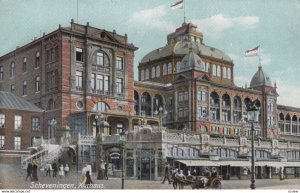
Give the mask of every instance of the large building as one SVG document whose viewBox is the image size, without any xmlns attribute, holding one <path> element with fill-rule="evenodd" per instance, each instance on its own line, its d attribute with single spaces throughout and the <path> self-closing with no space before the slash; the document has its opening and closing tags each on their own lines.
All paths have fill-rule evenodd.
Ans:
<svg viewBox="0 0 300 193">
<path fill-rule="evenodd" d="M 246 176 L 249 168 L 251 130 L 250 125 L 245 118 L 247 114 L 245 105 L 250 101 L 254 101 L 260 108 L 259 121 L 254 125 L 255 135 L 257 177 L 267 177 L 278 176 L 280 166 L 284 167 L 287 176 L 298 177 L 300 164 L 300 109 L 277 104 L 277 96 L 276 86 L 260 65 L 249 86 L 244 88 L 236 86 L 234 82 L 234 61 L 221 50 L 205 45 L 204 36 L 192 23 L 186 23 L 167 36 L 167 45 L 156 49 L 147 54 L 138 65 L 139 75 L 138 81 L 134 81 L 134 51 L 138 49 L 127 41 L 127 35 L 118 35 L 115 31 L 111 32 L 89 26 L 77 24 L 72 21 L 69 28 L 60 27 L 55 31 L 9 53 L 0 58 L 0 90 L 12 92 L 35 104 L 45 110 L 45 118 L 43 126 L 43 137 L 53 143 L 59 143 L 60 138 L 70 126 L 70 143 L 78 145 L 78 149 L 73 148 L 74 162 L 91 163 L 95 169 L 99 157 L 112 163 L 115 171 L 121 169 L 121 153 L 125 151 L 125 169 L 127 178 L 148 179 L 160 179 L 165 162 L 169 162 L 172 166 L 192 169 L 196 167 L 200 173 L 204 166 L 216 170 L 225 178 Z M 122 142 L 123 136 L 119 134 L 125 134 L 127 142 Z"/>
</svg>

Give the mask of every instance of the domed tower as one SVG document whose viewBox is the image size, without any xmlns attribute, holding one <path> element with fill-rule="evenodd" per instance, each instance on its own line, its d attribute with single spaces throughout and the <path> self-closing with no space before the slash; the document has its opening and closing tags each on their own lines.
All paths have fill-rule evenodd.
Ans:
<svg viewBox="0 0 300 193">
<path fill-rule="evenodd" d="M 257 71 L 252 78 L 250 84 L 250 89 L 258 90 L 262 92 L 262 101 L 260 101 L 261 105 L 260 119 L 260 123 L 262 128 L 263 138 L 270 139 L 278 139 L 278 126 L 276 117 L 277 113 L 276 111 L 277 107 L 277 99 L 278 95 L 276 91 L 276 86 L 273 86 L 270 78 L 268 74 L 263 71 L 262 66 L 259 66 Z"/>
</svg>

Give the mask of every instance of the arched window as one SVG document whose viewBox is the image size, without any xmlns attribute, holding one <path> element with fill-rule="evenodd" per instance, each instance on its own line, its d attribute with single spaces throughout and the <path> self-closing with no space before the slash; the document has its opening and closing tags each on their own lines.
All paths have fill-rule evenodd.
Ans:
<svg viewBox="0 0 300 193">
<path fill-rule="evenodd" d="M 160 66 L 156 66 L 156 77 L 159 77 L 160 75 Z"/>
<path fill-rule="evenodd" d="M 138 115 L 139 115 L 139 95 L 137 91 L 135 89 L 134 94 L 134 106 L 135 114 Z"/>
<path fill-rule="evenodd" d="M 210 95 L 210 117 L 212 121 L 219 121 L 220 119 L 220 109 L 219 100 L 219 96 L 216 92 L 212 92 Z"/>
<path fill-rule="evenodd" d="M 149 93 L 145 92 L 141 95 L 141 115 L 144 116 L 151 116 L 151 95 L 150 97 Z"/>
<path fill-rule="evenodd" d="M 154 105 L 153 103 L 153 109 L 154 107 L 153 111 L 155 111 L 159 112 L 159 108 L 162 107 L 164 107 L 163 102 L 162 96 L 158 94 L 157 93 L 154 97 L 153 101 Z"/>
<path fill-rule="evenodd" d="M 27 58 L 25 57 L 23 58 L 22 71 L 25 72 L 27 71 Z"/>
<path fill-rule="evenodd" d="M 108 56 L 105 52 L 101 51 L 97 51 L 94 56 L 95 60 L 94 58 L 93 66 L 94 65 L 102 67 L 109 67 L 110 65 L 109 57 Z"/>
<path fill-rule="evenodd" d="M 168 65 L 168 74 L 172 74 L 173 72 L 172 68 L 172 64 L 170 62 Z"/>
<path fill-rule="evenodd" d="M 94 111 L 100 112 L 104 112 L 110 109 L 108 105 L 104 102 L 98 102 L 98 103 L 94 105 L 93 110 Z"/>
<path fill-rule="evenodd" d="M 221 67 L 219 66 L 217 66 L 217 76 L 220 77 L 221 77 Z"/>
<path fill-rule="evenodd" d="M 145 76 L 144 75 L 145 71 L 144 73 L 144 70 L 141 70 L 141 81 L 144 81 Z"/>
<path fill-rule="evenodd" d="M 225 67 L 223 67 L 223 78 L 225 78 L 226 80 L 227 76 L 227 68 Z"/>
<path fill-rule="evenodd" d="M 145 80 L 149 80 L 149 69 L 146 69 L 145 72 Z"/>
<path fill-rule="evenodd" d="M 291 118 L 289 114 L 287 114 L 285 120 L 285 131 L 286 133 L 290 133 L 291 129 Z"/>
<path fill-rule="evenodd" d="M 10 68 L 10 77 L 11 77 L 15 76 L 16 68 L 15 70 L 16 66 L 15 68 L 15 64 L 16 63 L 12 62 Z"/>
<path fill-rule="evenodd" d="M 151 74 L 151 78 L 155 78 L 156 73 L 155 72 L 155 67 L 152 67 Z"/>
<path fill-rule="evenodd" d="M 233 114 L 233 119 L 234 123 L 239 123 L 240 121 L 244 121 L 240 119 L 242 119 L 242 112 L 241 110 L 242 106 L 240 97 L 236 96 L 234 97 Z"/>
<path fill-rule="evenodd" d="M 231 121 L 231 102 L 230 98 L 228 94 L 224 94 L 222 97 L 222 121 L 226 122 Z"/>
<path fill-rule="evenodd" d="M 26 95 L 27 95 L 27 81 L 23 81 L 23 96 Z"/>
<path fill-rule="evenodd" d="M 217 72 L 216 65 L 214 63 L 212 66 L 212 70 L 213 76 L 217 76 Z"/>
<path fill-rule="evenodd" d="M 47 110 L 52 110 L 54 105 L 53 99 L 49 99 L 47 106 Z"/>
<path fill-rule="evenodd" d="M 39 92 L 40 90 L 40 78 L 38 75 L 35 80 L 35 92 Z"/>
<path fill-rule="evenodd" d="M 36 52 L 35 64 L 35 68 L 41 67 L 40 66 L 40 53 L 38 52 Z"/>
<path fill-rule="evenodd" d="M 167 64 L 163 64 L 163 75 L 166 75 L 167 73 L 168 68 L 167 70 Z"/>
</svg>

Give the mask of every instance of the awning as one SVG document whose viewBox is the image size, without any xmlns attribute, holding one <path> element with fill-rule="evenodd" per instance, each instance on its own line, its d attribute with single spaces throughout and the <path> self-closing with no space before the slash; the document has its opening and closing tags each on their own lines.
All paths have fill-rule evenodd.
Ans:
<svg viewBox="0 0 300 193">
<path fill-rule="evenodd" d="M 262 161 L 260 162 L 255 162 L 255 166 L 264 166 L 273 167 L 277 167 L 277 168 L 285 166 L 285 164 L 281 162 L 272 162 Z"/>
<path fill-rule="evenodd" d="M 181 163 L 186 165 L 187 166 L 219 166 L 219 165 L 211 161 L 207 160 L 175 160 Z"/>
<path fill-rule="evenodd" d="M 220 166 L 225 166 L 229 165 L 233 167 L 250 167 L 251 165 L 252 164 L 248 161 L 220 161 L 218 162 L 214 162 L 216 163 Z"/>
<path fill-rule="evenodd" d="M 288 167 L 300 167 L 300 162 L 284 162 L 285 165 L 283 166 Z"/>
</svg>

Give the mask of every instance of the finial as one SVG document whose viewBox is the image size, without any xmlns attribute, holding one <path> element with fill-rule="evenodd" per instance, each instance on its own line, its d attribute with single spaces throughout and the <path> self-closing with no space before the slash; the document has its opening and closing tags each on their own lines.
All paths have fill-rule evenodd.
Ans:
<svg viewBox="0 0 300 193">
<path fill-rule="evenodd" d="M 277 88 L 277 84 L 275 79 L 274 87 Z"/>
<path fill-rule="evenodd" d="M 86 26 L 89 26 L 89 22 L 87 22 Z"/>
<path fill-rule="evenodd" d="M 74 19 L 71 19 L 71 23 L 74 23 Z"/>
</svg>

